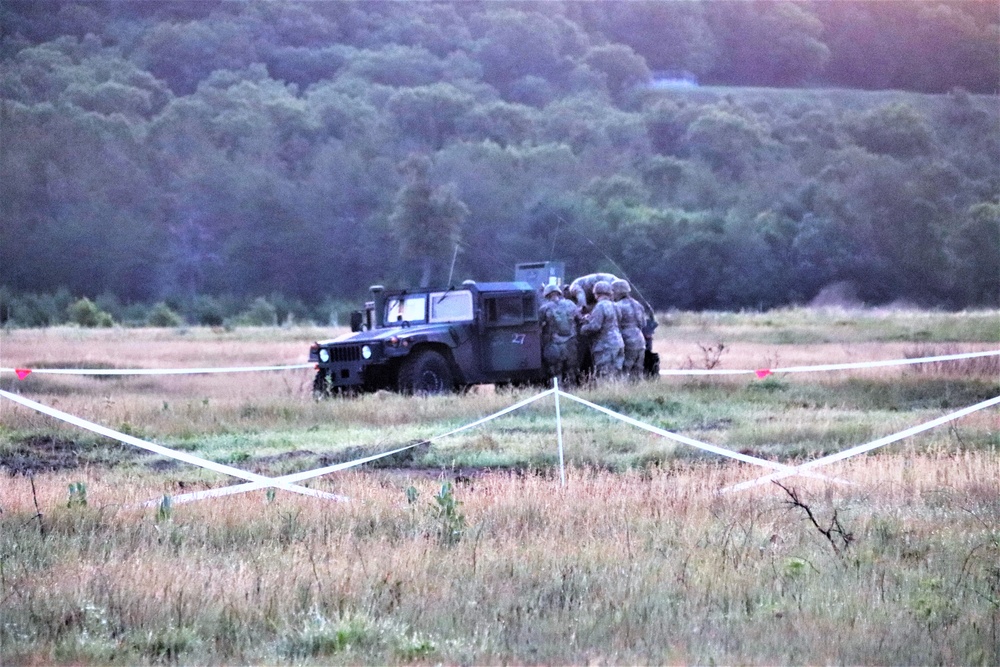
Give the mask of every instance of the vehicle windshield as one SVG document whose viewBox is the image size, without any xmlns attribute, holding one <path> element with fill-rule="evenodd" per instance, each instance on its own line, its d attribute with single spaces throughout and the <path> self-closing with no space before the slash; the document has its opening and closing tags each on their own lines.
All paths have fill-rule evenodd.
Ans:
<svg viewBox="0 0 1000 667">
<path fill-rule="evenodd" d="M 424 294 L 402 295 L 387 298 L 385 306 L 385 326 L 394 326 L 399 322 L 418 323 L 468 322 L 474 320 L 473 296 L 469 290 L 450 290 Z"/>
<path fill-rule="evenodd" d="M 426 293 L 417 295 L 406 295 L 390 297 L 386 300 L 385 322 L 388 327 L 397 322 L 421 323 L 425 321 L 426 315 Z"/>
</svg>

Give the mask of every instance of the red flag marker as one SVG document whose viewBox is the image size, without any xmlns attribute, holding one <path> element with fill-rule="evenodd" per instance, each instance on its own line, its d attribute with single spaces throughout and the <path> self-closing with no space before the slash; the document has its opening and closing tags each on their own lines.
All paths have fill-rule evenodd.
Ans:
<svg viewBox="0 0 1000 667">
<path fill-rule="evenodd" d="M 24 380 L 32 371 L 29 369 L 15 369 L 15 372 L 19 380 Z"/>
<path fill-rule="evenodd" d="M 760 380 L 768 376 L 772 375 L 772 371 L 768 369 L 760 369 L 755 371 L 756 375 Z"/>
</svg>

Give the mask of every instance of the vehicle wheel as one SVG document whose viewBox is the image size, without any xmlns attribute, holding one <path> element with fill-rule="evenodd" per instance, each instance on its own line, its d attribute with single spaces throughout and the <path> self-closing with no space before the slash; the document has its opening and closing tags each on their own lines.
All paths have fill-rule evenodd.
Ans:
<svg viewBox="0 0 1000 667">
<path fill-rule="evenodd" d="M 644 372 L 647 378 L 658 378 L 660 371 L 660 359 L 659 354 L 646 350 L 644 358 Z"/>
<path fill-rule="evenodd" d="M 313 386 L 313 396 L 318 399 L 330 397 L 332 393 L 332 382 L 328 371 L 320 370 L 317 373 L 314 379 Z"/>
<path fill-rule="evenodd" d="M 452 392 L 455 386 L 453 374 L 447 360 L 438 352 L 431 350 L 425 350 L 408 359 L 400 369 L 398 380 L 399 392 L 406 394 L 434 394 Z"/>
</svg>

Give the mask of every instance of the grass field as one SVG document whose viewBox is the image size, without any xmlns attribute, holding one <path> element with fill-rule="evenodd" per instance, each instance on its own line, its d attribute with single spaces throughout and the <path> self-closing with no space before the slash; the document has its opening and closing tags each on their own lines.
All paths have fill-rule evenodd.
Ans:
<svg viewBox="0 0 1000 667">
<path fill-rule="evenodd" d="M 549 397 L 487 424 L 371 465 L 306 482 L 307 486 L 352 497 L 347 504 L 264 490 L 188 504 L 137 508 L 142 501 L 227 485 L 233 480 L 111 441 L 3 400 L 0 407 L 0 659 L 1 664 L 272 663 L 326 664 L 700 663 L 1000 664 L 1000 415 L 993 407 L 863 456 L 819 470 L 835 480 L 792 477 L 737 494 L 717 491 L 767 471 L 664 439 L 563 399 L 561 410 L 568 483 L 560 485 L 553 399 Z M 23 381 L 0 375 L 0 387 L 99 424 L 203 457 L 267 475 L 294 472 L 388 450 L 447 432 L 533 395 L 482 387 L 459 397 L 406 398 L 390 394 L 316 401 L 311 396 L 311 370 L 228 375 L 98 378 L 33 374 Z M 794 464 L 885 436 L 1000 394 L 1000 368 L 992 357 L 958 362 L 811 374 L 680 377 L 578 390 L 581 397 L 664 430 L 765 459 Z M 665 368 L 768 368 L 926 356 L 1000 348 L 1000 312 L 955 313 L 792 310 L 761 314 L 674 314 L 662 316 L 656 342 Z M 332 331 L 289 328 L 220 330 L 14 330 L 0 333 L 0 367 L 194 367 L 301 363 L 311 341 Z"/>
</svg>

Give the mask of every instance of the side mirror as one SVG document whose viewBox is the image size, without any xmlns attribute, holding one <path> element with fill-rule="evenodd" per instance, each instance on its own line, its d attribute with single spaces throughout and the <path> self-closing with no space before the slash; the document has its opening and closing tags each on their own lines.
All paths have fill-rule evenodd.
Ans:
<svg viewBox="0 0 1000 667">
<path fill-rule="evenodd" d="M 352 332 L 357 332 L 362 331 L 363 317 L 363 313 L 360 311 L 352 311 L 350 317 L 350 326 Z"/>
</svg>

